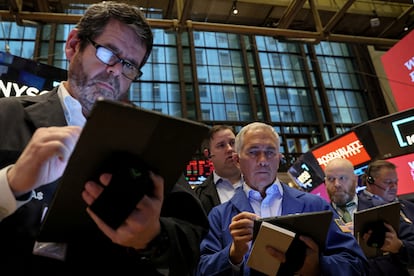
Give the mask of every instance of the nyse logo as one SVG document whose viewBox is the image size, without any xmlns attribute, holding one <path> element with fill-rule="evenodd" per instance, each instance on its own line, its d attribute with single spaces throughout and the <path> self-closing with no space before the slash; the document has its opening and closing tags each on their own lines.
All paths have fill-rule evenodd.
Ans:
<svg viewBox="0 0 414 276">
<path fill-rule="evenodd" d="M 3 97 L 20 96 L 24 95 L 33 96 L 42 94 L 48 92 L 46 91 L 40 91 L 38 88 L 25 85 L 21 85 L 17 83 L 8 81 L 6 83 L 2 80 L 0 80 L 0 98 Z"/>
<path fill-rule="evenodd" d="M 413 116 L 406 118 L 402 119 L 392 122 L 392 126 L 397 139 L 398 143 L 401 148 L 413 145 L 414 143 L 414 116 Z"/>
</svg>

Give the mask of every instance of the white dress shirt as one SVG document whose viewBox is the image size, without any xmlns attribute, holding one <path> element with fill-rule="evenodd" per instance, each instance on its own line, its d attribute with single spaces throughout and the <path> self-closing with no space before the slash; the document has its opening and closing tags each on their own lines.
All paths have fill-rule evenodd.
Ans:
<svg viewBox="0 0 414 276">
<path fill-rule="evenodd" d="M 7 170 L 13 166 L 13 164 L 0 169 L 0 221 L 13 213 L 21 206 L 27 202 L 31 199 L 31 197 L 24 201 L 20 201 L 16 199 L 10 188 L 7 178 Z M 70 95 L 66 89 L 63 84 L 65 82 L 61 82 L 57 92 L 61 103 L 64 110 L 64 114 L 68 125 L 73 125 L 82 126 L 85 124 L 86 120 L 82 113 L 82 108 L 79 102 Z M 36 196 L 33 192 L 31 196 Z"/>
<path fill-rule="evenodd" d="M 237 183 L 233 184 L 228 180 L 228 179 L 220 177 L 214 170 L 213 175 L 213 180 L 216 186 L 217 191 L 219 196 L 220 202 L 223 203 L 229 200 L 233 197 L 234 194 L 236 189 L 242 185 L 242 183 L 241 178 Z"/>
</svg>

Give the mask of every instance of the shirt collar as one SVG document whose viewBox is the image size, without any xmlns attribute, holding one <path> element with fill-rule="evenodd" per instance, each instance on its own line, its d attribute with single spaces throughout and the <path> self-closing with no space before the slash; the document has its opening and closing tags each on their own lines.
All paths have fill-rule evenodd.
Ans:
<svg viewBox="0 0 414 276">
<path fill-rule="evenodd" d="M 270 195 L 273 195 L 277 193 L 279 194 L 278 196 L 282 197 L 283 195 L 283 189 L 281 184 L 278 178 L 276 178 L 275 182 L 266 189 L 266 197 Z M 253 189 L 244 182 L 243 182 L 242 186 L 247 198 L 255 198 L 259 199 L 259 196 L 261 199 L 260 193 L 257 191 Z"/>
<path fill-rule="evenodd" d="M 64 85 L 64 82 L 61 82 L 58 88 L 58 95 L 64 111 L 64 115 L 68 125 L 74 125 L 83 127 L 86 121 L 86 119 L 82 112 L 82 108 L 81 105 L 78 100 L 72 97 L 69 93 Z"/>
<path fill-rule="evenodd" d="M 217 171 L 213 171 L 213 180 L 216 186 L 218 184 L 223 180 L 227 180 L 231 185 L 231 182 L 227 179 L 220 176 L 215 172 Z M 232 184 L 235 188 L 236 188 L 242 185 L 243 181 L 243 178 L 242 175 L 238 183 Z"/>
</svg>

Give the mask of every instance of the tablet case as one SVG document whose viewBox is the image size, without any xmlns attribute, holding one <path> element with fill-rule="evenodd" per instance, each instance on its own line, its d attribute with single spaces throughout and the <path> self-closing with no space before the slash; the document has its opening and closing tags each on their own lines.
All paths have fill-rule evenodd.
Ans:
<svg viewBox="0 0 414 276">
<path fill-rule="evenodd" d="M 299 238 L 300 235 L 304 235 L 310 237 L 318 244 L 319 248 L 324 248 L 325 246 L 327 234 L 332 220 L 333 212 L 329 210 L 319 211 L 285 215 L 265 218 L 262 218 L 255 221 L 253 232 L 253 240 L 256 237 L 262 221 L 266 221 L 296 233 L 296 234 L 293 240 L 285 254 L 286 256 L 286 262 L 281 265 L 277 274 L 278 275 L 292 275 L 302 267 L 306 254 L 306 246 Z"/>
<path fill-rule="evenodd" d="M 201 123 L 181 118 L 174 117 L 136 107 L 130 104 L 107 100 L 98 100 L 89 116 L 56 190 L 54 197 L 48 209 L 38 234 L 38 241 L 45 241 L 62 242 L 74 239 L 86 238 L 97 231 L 96 225 L 86 212 L 86 205 L 81 196 L 85 183 L 89 180 L 98 178 L 108 160 L 114 161 L 113 154 L 128 154 L 137 158 L 152 170 L 164 177 L 165 185 L 164 192 L 168 193 L 184 171 L 186 165 L 199 148 L 208 131 L 208 126 Z M 119 220 L 114 222 L 114 225 L 119 224 Z"/>
<path fill-rule="evenodd" d="M 388 231 L 382 222 L 386 222 L 392 226 L 397 233 L 399 232 L 400 210 L 400 202 L 393 202 L 358 211 L 354 213 L 354 235 L 365 254 L 369 258 L 383 255 L 383 253 L 380 249 L 383 244 L 385 236 L 385 232 Z M 364 241 L 362 237 L 369 229 L 373 230 L 370 239 L 368 241 Z"/>
</svg>

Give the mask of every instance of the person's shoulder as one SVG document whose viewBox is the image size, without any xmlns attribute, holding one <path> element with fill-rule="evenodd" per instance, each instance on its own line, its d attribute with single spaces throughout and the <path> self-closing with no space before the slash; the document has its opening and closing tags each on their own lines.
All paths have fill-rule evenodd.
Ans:
<svg viewBox="0 0 414 276">
<path fill-rule="evenodd" d="M 14 106 L 21 105 L 19 106 L 25 107 L 30 106 L 30 105 L 35 103 L 44 101 L 46 99 L 56 93 L 56 89 L 54 89 L 50 91 L 43 91 L 42 93 L 35 95 L 28 95 L 16 96 L 6 97 L 0 98 L 0 104 L 2 107 L 5 106 Z"/>
<path fill-rule="evenodd" d="M 412 200 L 404 199 L 399 199 L 400 202 L 410 209 L 414 211 L 414 202 Z"/>
<path fill-rule="evenodd" d="M 220 218 L 224 217 L 233 212 L 234 209 L 235 211 L 235 206 L 231 199 L 227 201 L 219 204 L 213 207 L 210 211 L 208 215 L 209 219 L 211 217 Z"/>
<path fill-rule="evenodd" d="M 211 174 L 201 183 L 197 185 L 195 185 L 194 190 L 197 194 L 201 192 L 207 188 L 207 187 L 214 186 L 213 175 Z"/>
<path fill-rule="evenodd" d="M 326 199 L 318 195 L 314 194 L 291 187 L 286 184 L 282 184 L 282 186 L 284 190 L 284 195 L 289 195 L 287 196 L 292 197 L 307 203 L 308 204 L 317 204 L 322 206 L 329 205 L 329 204 Z"/>
</svg>

